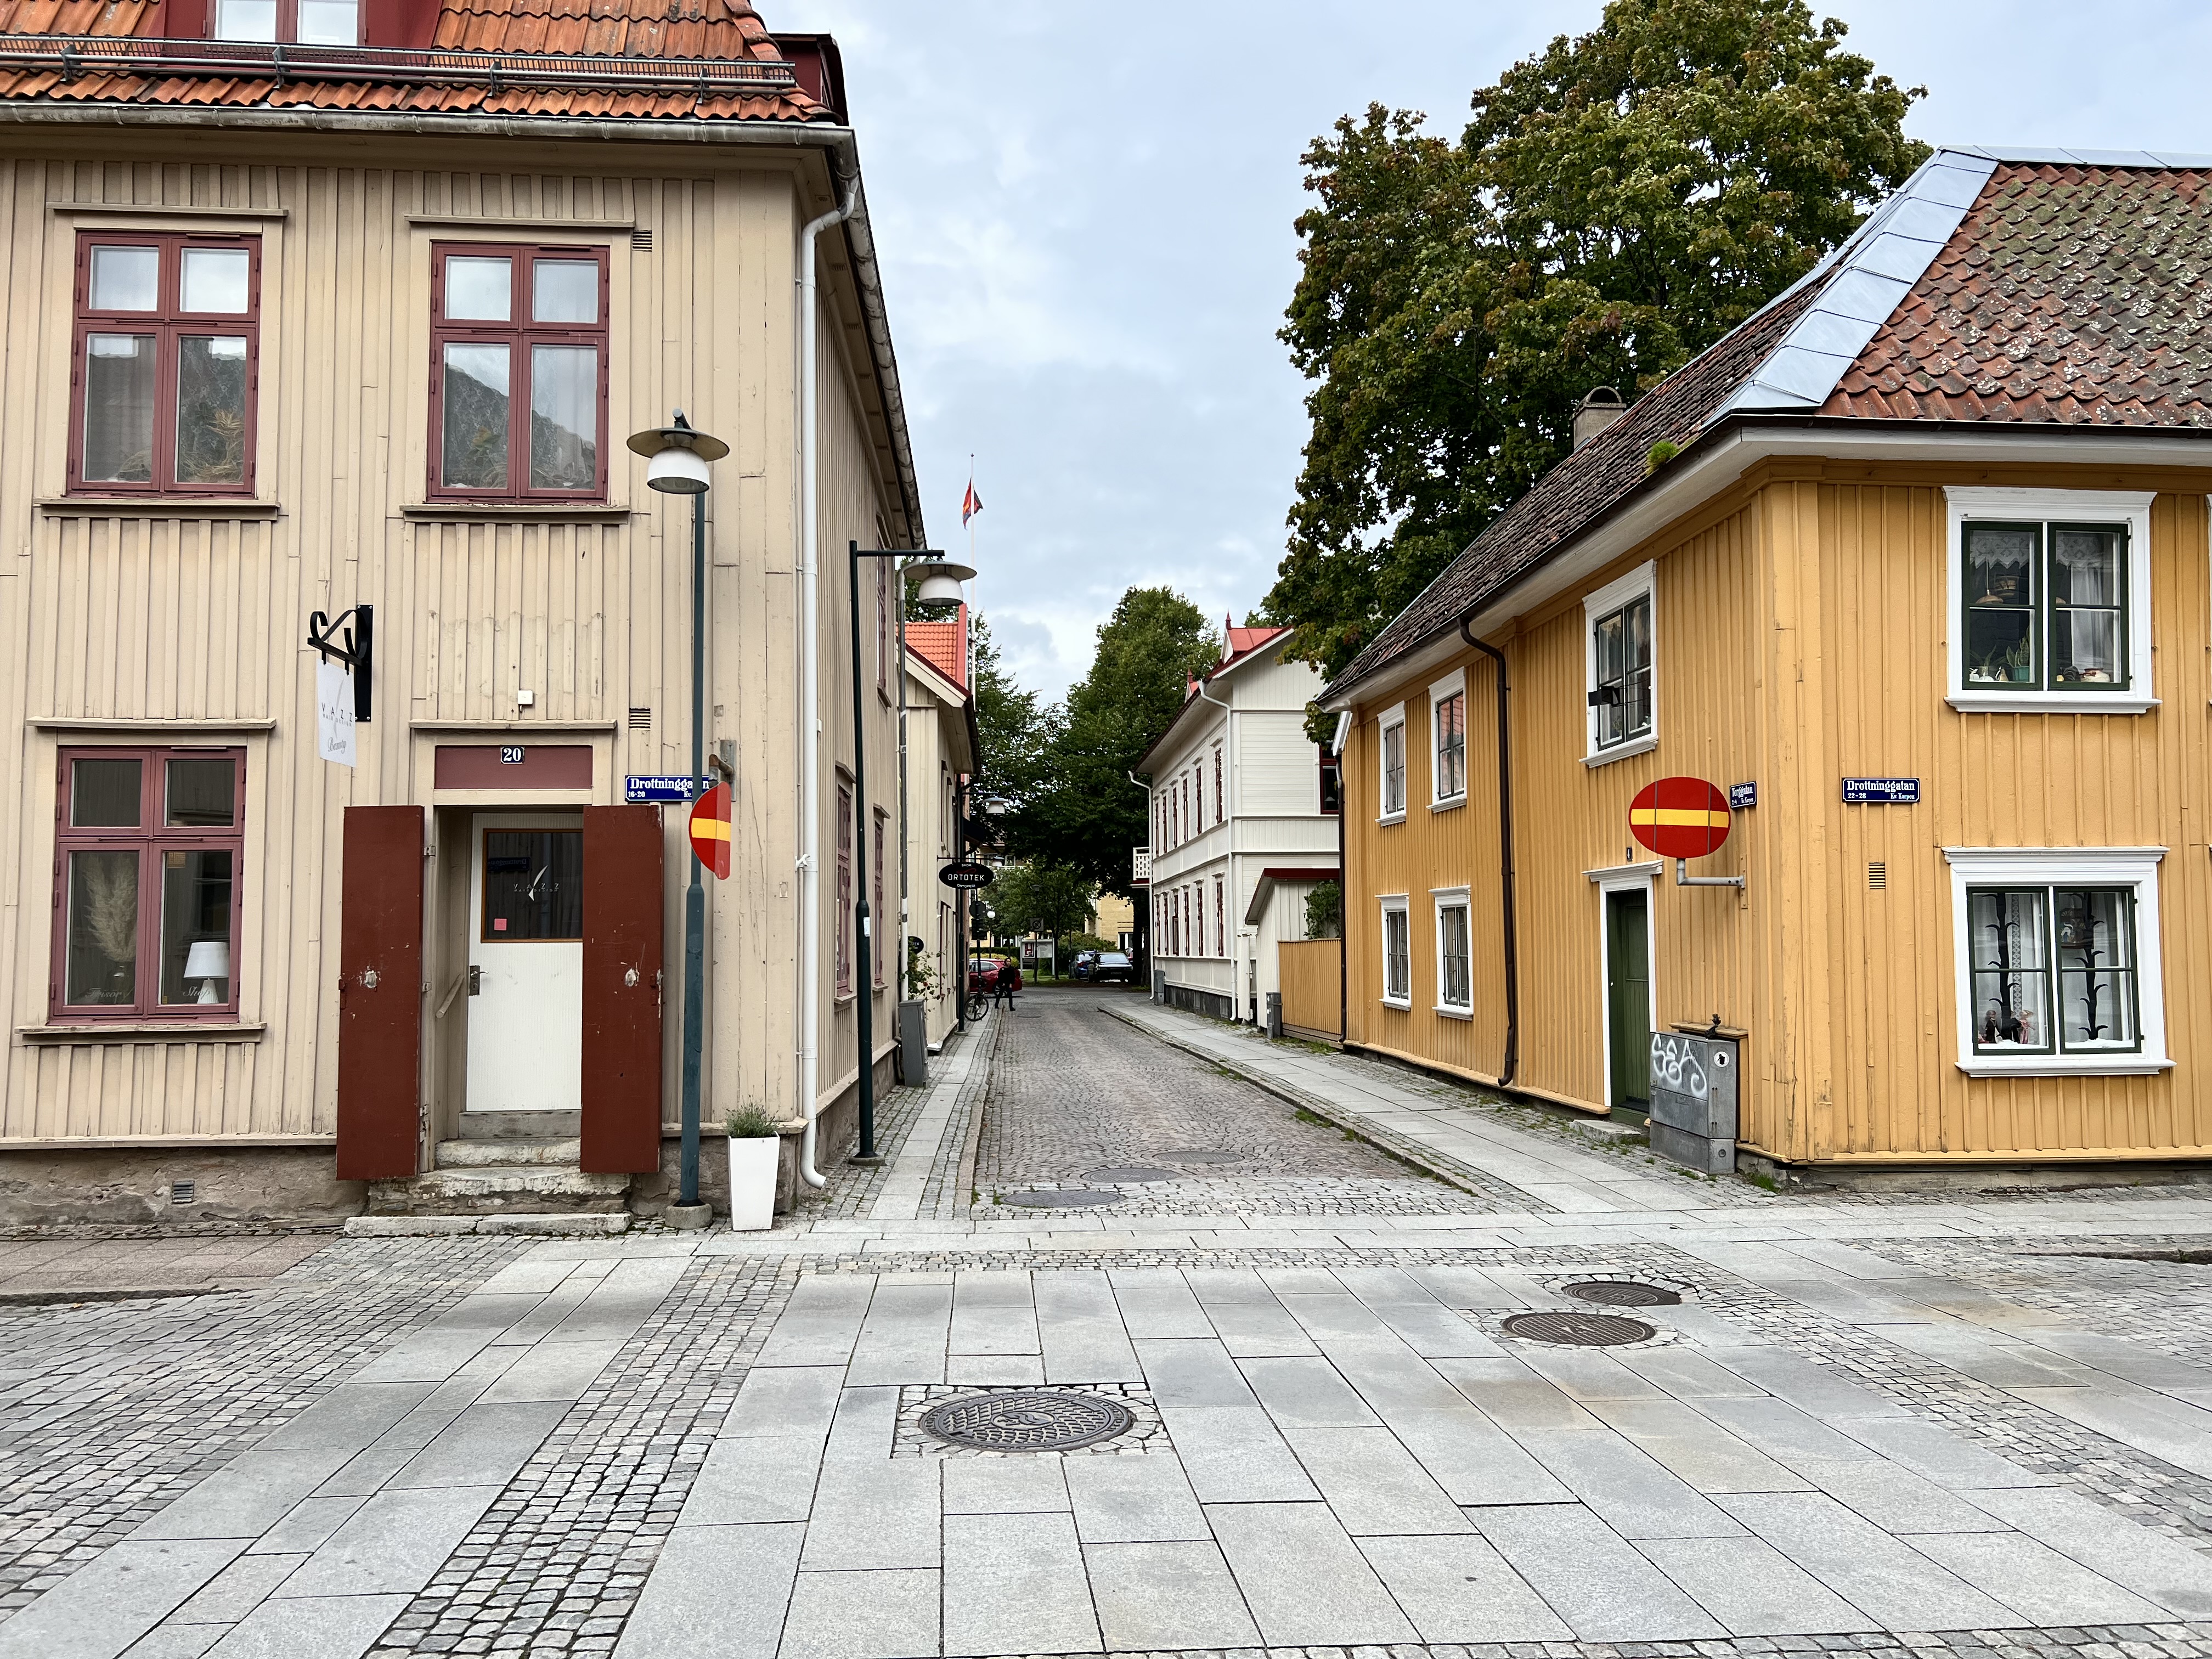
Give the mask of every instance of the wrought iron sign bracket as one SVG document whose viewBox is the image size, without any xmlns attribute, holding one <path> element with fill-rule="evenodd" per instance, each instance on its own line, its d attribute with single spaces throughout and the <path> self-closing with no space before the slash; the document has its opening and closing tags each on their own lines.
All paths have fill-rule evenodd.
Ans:
<svg viewBox="0 0 2212 1659">
<path fill-rule="evenodd" d="M 333 620 L 319 611 L 311 614 L 306 641 L 325 661 L 335 659 L 348 667 L 352 673 L 356 723 L 369 723 L 372 716 L 374 647 L 374 606 L 365 604 L 353 607 Z M 353 627 L 343 627 L 349 617 L 353 618 Z"/>
</svg>

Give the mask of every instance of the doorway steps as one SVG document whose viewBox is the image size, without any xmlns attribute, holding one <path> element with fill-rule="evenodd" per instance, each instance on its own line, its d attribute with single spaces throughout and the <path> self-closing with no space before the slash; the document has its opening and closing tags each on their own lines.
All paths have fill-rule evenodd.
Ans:
<svg viewBox="0 0 2212 1659">
<path fill-rule="evenodd" d="M 583 1172 L 579 1167 L 580 1142 L 574 1138 L 514 1138 L 447 1139 L 437 1144 L 435 1169 L 411 1177 L 368 1182 L 366 1214 L 370 1217 L 565 1216 L 626 1216 L 629 1175 Z"/>
</svg>

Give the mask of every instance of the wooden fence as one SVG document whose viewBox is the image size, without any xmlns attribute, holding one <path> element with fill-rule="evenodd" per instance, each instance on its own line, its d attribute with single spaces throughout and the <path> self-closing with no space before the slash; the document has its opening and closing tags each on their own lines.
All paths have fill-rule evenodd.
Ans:
<svg viewBox="0 0 2212 1659">
<path fill-rule="evenodd" d="M 1290 1034 L 1334 1042 L 1341 1037 L 1341 939 L 1317 939 L 1278 945 L 1284 1026 Z"/>
</svg>

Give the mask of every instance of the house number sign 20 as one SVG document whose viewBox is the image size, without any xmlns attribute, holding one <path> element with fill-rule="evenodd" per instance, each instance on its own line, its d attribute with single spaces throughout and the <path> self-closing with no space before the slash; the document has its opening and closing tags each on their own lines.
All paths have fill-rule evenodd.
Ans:
<svg viewBox="0 0 2212 1659">
<path fill-rule="evenodd" d="M 526 757 L 526 748 L 522 746 L 501 746 L 498 754 L 501 763 L 520 764 L 524 763 Z"/>
</svg>

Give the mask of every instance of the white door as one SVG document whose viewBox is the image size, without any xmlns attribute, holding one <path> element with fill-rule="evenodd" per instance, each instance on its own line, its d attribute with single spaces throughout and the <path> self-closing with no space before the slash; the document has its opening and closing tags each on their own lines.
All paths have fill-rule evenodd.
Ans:
<svg viewBox="0 0 2212 1659">
<path fill-rule="evenodd" d="M 580 813 L 477 813 L 473 826 L 467 1098 L 469 1111 L 577 1111 L 580 1106 L 583 834 Z"/>
</svg>

